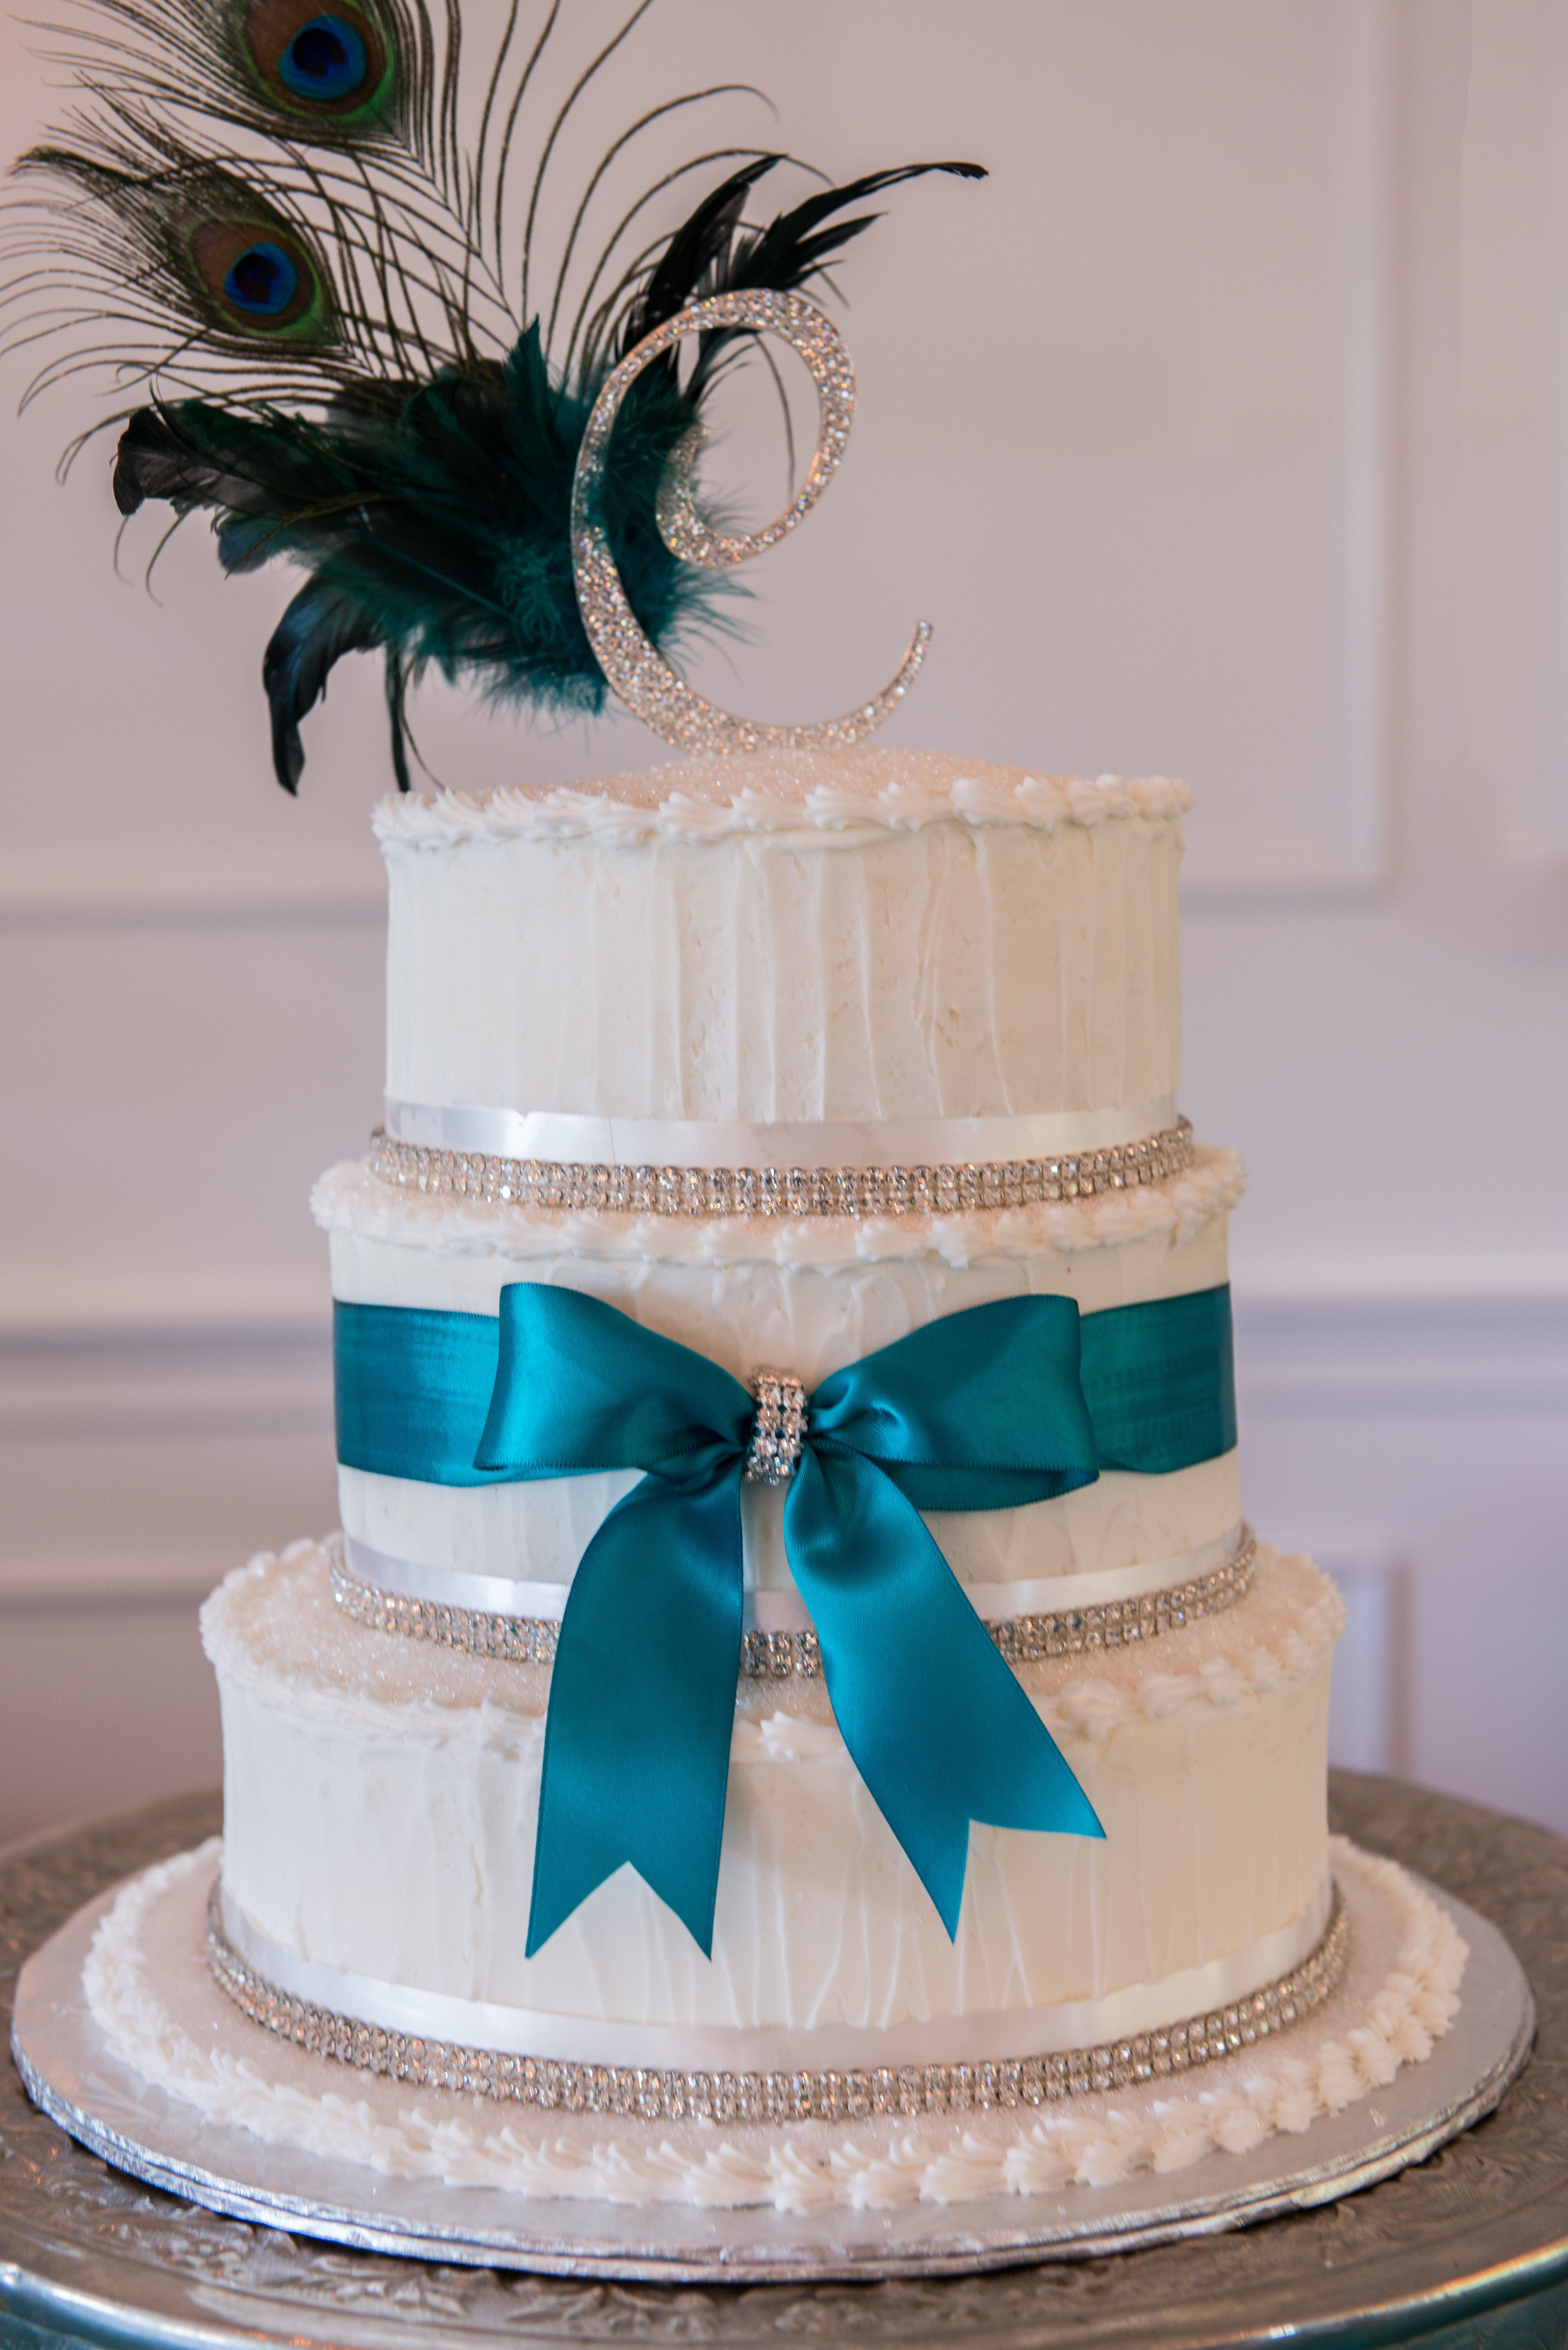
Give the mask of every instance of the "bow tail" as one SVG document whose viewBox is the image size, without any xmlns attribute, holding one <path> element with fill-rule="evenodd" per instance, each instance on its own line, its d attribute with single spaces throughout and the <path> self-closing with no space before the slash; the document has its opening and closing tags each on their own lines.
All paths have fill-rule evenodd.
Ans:
<svg viewBox="0 0 1568 2350">
<path fill-rule="evenodd" d="M 808 1445 L 785 1502 L 785 1538 L 791 1570 L 815 1624 L 834 1713 L 857 1767 L 938 1910 L 950 1939 L 956 1939 L 971 1820 L 1000 1826 L 1100 1837 L 1105 1831 L 1033 1704 L 1002 1659 L 915 1508 L 872 1461 L 856 1453 Z"/>
<path fill-rule="evenodd" d="M 526 1954 L 530 1958 L 598 1886 L 628 1862 L 680 1918 L 710 1957 L 742 1628 L 741 1463 L 737 1460 L 696 1487 L 649 1475 L 608 1514 L 585 1552 L 572 1583 L 558 1639 L 547 1711 Z"/>
</svg>

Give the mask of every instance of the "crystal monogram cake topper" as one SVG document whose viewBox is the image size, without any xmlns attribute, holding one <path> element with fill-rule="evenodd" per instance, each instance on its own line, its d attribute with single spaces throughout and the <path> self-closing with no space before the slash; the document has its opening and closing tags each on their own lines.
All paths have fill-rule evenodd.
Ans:
<svg viewBox="0 0 1568 2350">
<path fill-rule="evenodd" d="M 806 725 L 774 724 L 737 718 L 701 697 L 669 665 L 640 627 L 622 588 L 607 532 L 595 517 L 614 425 L 625 398 L 644 369 L 683 338 L 724 327 L 775 334 L 802 357 L 820 396 L 820 433 L 805 482 L 791 505 L 758 534 L 731 537 L 709 526 L 696 510 L 690 483 L 703 429 L 696 424 L 671 453 L 656 504 L 659 530 L 668 548 L 690 563 L 717 570 L 737 566 L 779 543 L 813 508 L 842 459 L 854 411 L 854 367 L 841 337 L 821 310 L 799 296 L 765 292 L 718 296 L 692 304 L 639 342 L 608 376 L 589 419 L 577 461 L 572 504 L 573 556 L 578 604 L 592 648 L 609 684 L 632 712 L 662 738 L 688 752 L 726 754 L 768 748 L 800 750 L 857 743 L 891 715 L 921 666 L 932 629 L 921 620 L 894 679 L 868 702 L 836 719 Z"/>
<path fill-rule="evenodd" d="M 395 776 L 409 788 L 408 692 L 428 670 L 478 683 L 490 701 L 565 716 L 600 712 L 611 690 L 664 739 L 692 752 L 854 743 L 891 712 L 919 668 L 929 631 L 922 625 L 893 681 L 855 711 L 822 725 L 774 726 L 736 718 L 705 700 L 669 666 L 668 647 L 713 617 L 718 577 L 776 542 L 809 511 L 840 460 L 853 408 L 854 370 L 833 326 L 804 295 L 877 216 L 855 206 L 929 171 L 984 177 L 968 162 L 916 163 L 826 186 L 763 224 L 744 217 L 756 184 L 790 158 L 742 145 L 712 147 L 658 178 L 628 209 L 615 178 L 656 124 L 726 92 L 697 89 L 642 111 L 588 176 L 553 288 L 539 286 L 533 231 L 555 209 L 562 127 L 646 12 L 639 5 L 575 80 L 553 124 L 541 125 L 531 182 L 512 152 L 562 12 L 552 6 L 535 42 L 514 41 L 518 9 L 475 88 L 454 0 L 439 25 L 425 0 L 360 0 L 323 12 L 309 0 L 76 0 L 81 21 L 62 54 L 75 98 L 66 130 L 22 157 L 0 248 L 4 347 L 48 352 L 26 395 L 99 365 L 136 398 L 88 431 L 119 430 L 113 490 L 124 515 L 154 500 L 212 516 L 221 564 L 232 575 L 284 558 L 306 575 L 271 637 L 263 663 L 276 778 L 292 793 L 306 764 L 300 727 L 346 653 L 381 657 Z M 728 537 L 700 513 L 692 484 L 711 385 L 742 336 L 780 338 L 803 358 L 818 389 L 822 426 L 807 483 L 779 520 L 750 537 Z M 721 156 L 744 158 L 672 231 L 646 242 L 648 205 Z M 578 233 L 599 216 L 616 224 L 591 266 Z M 678 369 L 675 346 L 695 334 L 695 359 Z"/>
</svg>

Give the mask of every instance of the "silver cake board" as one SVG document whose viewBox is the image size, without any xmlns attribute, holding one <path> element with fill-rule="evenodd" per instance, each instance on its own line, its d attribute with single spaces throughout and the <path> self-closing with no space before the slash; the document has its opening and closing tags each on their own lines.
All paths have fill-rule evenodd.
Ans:
<svg viewBox="0 0 1568 2350">
<path fill-rule="evenodd" d="M 17 1985 L 11 2048 L 29 2095 L 61 2128 L 120 2170 L 223 2215 L 362 2250 L 572 2277 L 680 2282 L 866 2280 L 956 2273 L 1031 2262 L 1082 2259 L 1218 2232 L 1335 2199 L 1420 2161 L 1495 2107 L 1528 2057 L 1535 2020 L 1529 1983 L 1504 1938 L 1485 1918 L 1448 1893 L 1426 1885 L 1470 1947 L 1458 2018 L 1424 2063 L 1403 2065 L 1390 2084 L 1295 2136 L 1272 2136 L 1245 2153 L 1211 2154 L 1170 2178 L 1144 2172 L 1103 2187 L 1069 2186 L 1036 2195 L 860 2211 L 840 2205 L 804 2213 L 530 2198 L 497 2189 L 389 2176 L 212 2121 L 144 2080 L 112 2051 L 88 2008 L 81 1971 L 95 1931 L 119 1887 L 91 1899 L 26 1962 Z M 220 2024 L 208 2013 L 202 2029 L 229 2031 L 263 2072 L 276 2043 L 231 2010 Z M 339 2095 L 355 2097 L 362 2077 L 319 2060 Z"/>
</svg>

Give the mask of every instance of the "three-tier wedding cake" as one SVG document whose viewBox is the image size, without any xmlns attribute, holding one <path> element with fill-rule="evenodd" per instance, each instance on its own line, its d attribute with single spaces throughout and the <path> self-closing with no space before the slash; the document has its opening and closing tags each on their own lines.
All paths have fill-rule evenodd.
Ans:
<svg viewBox="0 0 1568 2350">
<path fill-rule="evenodd" d="M 1344 1952 L 1325 1825 L 1325 1730 L 1338 1600 L 1317 1570 L 1259 1545 L 1241 1517 L 1225 1239 L 1242 1170 L 1178 1117 L 1179 785 L 1051 781 L 929 754 L 857 751 L 678 765 L 578 792 L 385 803 L 377 820 L 391 878 L 386 1132 L 317 1187 L 337 1316 L 341 1534 L 231 1576 L 202 1618 L 223 1701 L 226 1844 L 213 1944 L 226 1985 L 362 2063 L 547 2107 L 745 2121 L 860 2115 L 1023 2103 L 1182 2070 L 1286 2025 L 1331 1987 Z M 607 1594 L 577 1636 L 576 1748 L 629 1748 L 562 1803 L 568 1889 L 531 1940 L 547 1707 L 579 1562 L 649 1459 L 575 1443 L 562 1390 L 610 1322 L 520 1336 L 513 1380 L 541 1434 L 523 1465 L 485 1452 L 506 1305 L 533 1289 L 568 1293 L 717 1367 L 761 1398 L 736 1470 L 743 1561 L 738 1684 L 725 1690 L 721 1847 L 710 1913 L 677 1915 L 685 1822 L 681 1709 L 712 1702 L 648 1621 L 668 1608 L 687 1641 L 706 1524 L 680 1491 L 619 1562 L 635 1596 Z M 854 1495 L 838 1512 L 835 1645 L 812 1619 L 786 1509 L 835 1374 L 1003 1302 L 1044 1301 L 1073 1358 L 1057 1393 L 1008 1321 L 977 1317 L 985 1362 L 963 1366 L 955 1471 L 999 1488 L 918 1515 L 911 1571 Z M 997 1694 L 941 1617 L 936 1682 L 898 1617 L 930 1607 L 925 1526 L 960 1616 L 1022 1692 L 1061 1755 L 1061 1826 L 1022 1826 L 980 1785 L 955 1908 L 909 1815 L 930 1767 L 980 1771 Z M 609 1412 L 635 1423 L 662 1362 L 633 1351 Z M 937 1342 L 909 1377 L 936 1420 L 949 1364 Z M 1020 1423 L 1047 1497 L 1013 1501 Z M 607 1873 L 571 1877 L 576 1849 L 597 1835 Z"/>
<path fill-rule="evenodd" d="M 804 2210 L 1033 2194 L 1237 2153 L 1364 2097 L 1449 2026 L 1465 1954 L 1450 1918 L 1401 1871 L 1327 1835 L 1325 1744 L 1339 1597 L 1318 1570 L 1257 1540 L 1241 1516 L 1225 1237 L 1243 1173 L 1178 1112 L 1179 785 L 1054 780 L 931 754 L 849 750 L 698 760 L 571 791 L 388 800 L 376 817 L 391 879 L 386 1128 L 314 1195 L 331 1247 L 342 1530 L 233 1573 L 202 1611 L 224 1719 L 224 1841 L 135 1879 L 98 1928 L 84 1985 L 112 2054 L 207 2120 L 355 2167 L 537 2197 Z"/>
</svg>

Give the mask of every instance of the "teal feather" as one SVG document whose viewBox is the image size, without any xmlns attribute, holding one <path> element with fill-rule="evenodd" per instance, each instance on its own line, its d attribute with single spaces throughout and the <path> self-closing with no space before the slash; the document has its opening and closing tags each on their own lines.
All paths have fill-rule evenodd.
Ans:
<svg viewBox="0 0 1568 2350">
<path fill-rule="evenodd" d="M 475 678 L 493 698 L 565 714 L 597 713 L 607 691 L 582 626 L 573 584 L 569 519 L 572 476 L 590 403 L 563 390 L 545 365 L 536 323 L 503 364 L 464 373 L 450 369 L 411 393 L 396 414 L 332 412 L 323 419 L 232 415 L 213 403 L 192 401 L 140 410 L 122 433 L 115 473 L 116 499 L 128 514 L 151 497 L 215 515 L 220 559 L 227 572 L 246 572 L 280 556 L 304 566 L 311 578 L 280 623 L 265 668 L 278 778 L 293 790 L 304 764 L 298 722 L 323 690 L 331 663 L 344 651 L 379 646 L 407 681 L 431 665 L 450 679 Z M 691 409 L 671 387 L 628 402 L 607 484 L 606 524 L 633 611 L 656 643 L 710 613 L 718 580 L 680 563 L 667 548 L 654 521 L 656 492 L 670 451 L 691 421 Z"/>
<path fill-rule="evenodd" d="M 491 699 L 558 714 L 597 713 L 607 693 L 576 605 L 569 525 L 572 481 L 588 413 L 611 365 L 647 333 L 698 296 L 808 285 L 871 221 L 845 209 L 926 170 L 978 175 L 972 164 L 910 165 L 818 192 L 759 230 L 742 220 L 752 190 L 784 158 L 753 151 L 600 302 L 553 365 L 539 318 L 510 307 L 502 196 L 512 128 L 556 13 L 522 66 L 510 66 L 511 28 L 492 71 L 473 152 L 458 141 L 456 17 L 438 44 L 421 0 L 97 0 L 113 39 L 78 66 L 95 107 L 20 162 L 25 187 L 50 189 L 12 252 L 48 257 L 62 285 L 79 293 L 78 324 L 123 328 L 119 368 L 142 374 L 151 397 L 122 416 L 113 488 L 126 515 L 153 499 L 212 516 L 221 564 L 233 574 L 283 559 L 308 574 L 276 628 L 263 661 L 276 775 L 293 792 L 305 764 L 300 726 L 341 657 L 364 650 L 382 656 L 398 784 L 409 785 L 406 692 L 427 669 L 475 682 Z M 656 526 L 657 490 L 737 338 L 704 335 L 683 380 L 673 354 L 639 378 L 611 441 L 601 510 L 625 590 L 641 628 L 660 649 L 718 621 L 725 579 L 674 557 Z M 35 389 L 93 360 L 91 350 L 49 363 Z M 564 112 L 643 12 L 639 7 L 579 81 Z M 556 133 L 534 178 L 531 223 Z"/>
</svg>

